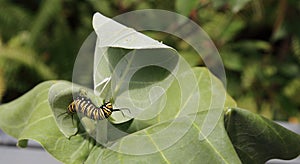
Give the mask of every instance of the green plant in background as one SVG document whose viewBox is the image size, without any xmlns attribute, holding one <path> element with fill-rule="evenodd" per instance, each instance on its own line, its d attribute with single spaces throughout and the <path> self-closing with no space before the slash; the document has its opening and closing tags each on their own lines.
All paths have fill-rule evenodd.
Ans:
<svg viewBox="0 0 300 164">
<path fill-rule="evenodd" d="M 295 99 L 297 95 L 287 90 L 298 90 L 298 86 L 295 81 L 299 78 L 299 35 L 300 37 L 298 18 L 299 10 L 299 2 L 295 0 L 285 1 L 286 0 L 273 1 L 269 0 L 263 1 L 256 0 L 232 1 L 225 2 L 220 0 L 204 1 L 190 1 L 186 2 L 181 0 L 173 1 L 140 1 L 132 0 L 120 1 L 116 0 L 112 1 L 96 1 L 92 0 L 83 2 L 50 0 L 42 1 L 29 1 L 25 3 L 14 1 L 0 0 L 1 11 L 0 16 L 0 30 L 3 50 L 11 47 L 9 42 L 20 39 L 18 46 L 13 46 L 14 51 L 29 52 L 34 60 L 44 63 L 49 71 L 55 76 L 38 74 L 36 77 L 28 76 L 28 78 L 10 80 L 18 77 L 22 74 L 33 74 L 32 69 L 24 65 L 20 68 L 19 62 L 12 59 L 9 67 L 2 63 L 0 67 L 6 88 L 2 102 L 7 102 L 19 96 L 42 80 L 57 78 L 71 80 L 72 68 L 78 48 L 92 29 L 90 23 L 90 18 L 95 11 L 100 11 L 105 15 L 112 17 L 125 12 L 138 9 L 155 8 L 164 9 L 178 12 L 199 23 L 212 39 L 222 55 L 227 73 L 228 85 L 228 91 L 237 101 L 240 106 L 261 114 L 269 118 L 279 120 L 287 120 L 291 118 L 299 118 L 299 104 Z M 193 53 L 192 49 L 179 40 L 159 34 L 154 34 L 150 36 L 162 41 L 167 44 L 174 47 L 194 66 L 204 64 Z M 37 72 L 47 72 L 37 70 Z"/>
<path fill-rule="evenodd" d="M 3 81 L 6 85 L 4 94 L 3 101 L 6 102 L 19 96 L 40 82 L 46 80 L 59 78 L 71 80 L 72 68 L 78 48 L 81 44 L 83 39 L 90 33 L 91 29 L 89 22 L 85 22 L 85 19 L 90 17 L 88 10 L 85 5 L 74 8 L 67 7 L 75 2 L 49 1 L 32 1 L 24 3 L 20 3 L 12 1 L 0 0 L 0 37 L 1 41 L 0 62 L 0 68 Z M 76 19 L 75 24 L 73 18 L 77 11 L 82 10 Z"/>
<path fill-rule="evenodd" d="M 226 3 L 222 1 L 215 0 L 210 3 L 202 3 L 194 0 L 193 5 L 179 0 L 177 3 L 177 10 L 199 22 L 205 31 L 209 34 L 219 50 L 227 70 L 228 88 L 228 92 L 236 99 L 239 106 L 246 108 L 270 118 L 278 120 L 292 118 L 299 118 L 299 107 L 295 92 L 300 89 L 296 82 L 300 75 L 299 68 L 299 23 L 296 13 L 299 13 L 299 1 L 260 1 L 256 0 L 248 1 L 230 1 Z"/>
<path fill-rule="evenodd" d="M 57 75 L 47 66 L 41 61 L 37 59 L 36 54 L 32 50 L 27 48 L 21 45 L 28 39 L 27 34 L 19 34 L 21 35 L 11 39 L 6 45 L 1 44 L 0 49 L 0 67 L 2 68 L 1 72 L 2 92 L 6 90 L 6 89 L 11 90 L 16 90 L 20 92 L 24 92 L 31 88 L 34 83 L 38 83 L 42 81 L 51 79 L 55 79 Z"/>
</svg>

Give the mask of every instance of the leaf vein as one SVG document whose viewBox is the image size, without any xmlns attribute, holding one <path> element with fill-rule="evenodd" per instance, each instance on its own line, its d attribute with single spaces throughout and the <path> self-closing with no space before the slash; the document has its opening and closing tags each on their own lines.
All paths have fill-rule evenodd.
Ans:
<svg viewBox="0 0 300 164">
<path fill-rule="evenodd" d="M 158 146 L 147 131 L 145 131 L 145 132 L 149 138 L 150 140 L 157 149 L 160 154 L 167 164 L 170 164 L 170 162 L 166 157 L 162 151 L 163 150 L 160 150 Z"/>
</svg>

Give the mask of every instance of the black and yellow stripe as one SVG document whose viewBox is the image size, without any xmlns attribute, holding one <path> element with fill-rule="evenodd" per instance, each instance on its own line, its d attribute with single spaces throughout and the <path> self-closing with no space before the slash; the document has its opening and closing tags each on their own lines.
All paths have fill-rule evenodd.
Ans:
<svg viewBox="0 0 300 164">
<path fill-rule="evenodd" d="M 102 105 L 99 107 L 98 107 L 92 103 L 92 101 L 88 98 L 81 96 L 79 96 L 68 106 L 67 111 L 68 114 L 73 114 L 77 112 L 82 114 L 87 117 L 94 120 L 102 120 L 107 118 L 111 116 L 112 112 L 117 111 L 121 111 L 123 115 L 124 115 L 121 109 L 113 109 L 112 103 L 110 102 L 106 102 Z"/>
</svg>

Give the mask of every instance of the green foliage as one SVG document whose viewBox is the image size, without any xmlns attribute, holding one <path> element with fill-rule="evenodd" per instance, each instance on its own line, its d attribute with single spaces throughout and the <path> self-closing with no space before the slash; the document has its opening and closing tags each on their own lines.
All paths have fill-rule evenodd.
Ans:
<svg viewBox="0 0 300 164">
<path fill-rule="evenodd" d="M 22 30 L 29 27 L 31 18 L 32 18 L 30 14 L 26 9 L 22 7 L 9 2 L 5 0 L 1 0 L 0 3 L 0 12 L 1 10 L 0 17 L 0 36 L 6 41 L 8 40 Z"/>
<path fill-rule="evenodd" d="M 75 125 L 69 116 L 64 122 L 59 122 L 60 119 L 58 114 L 65 111 L 68 105 L 68 102 L 72 101 L 72 88 L 78 91 L 81 86 L 73 86 L 72 83 L 64 81 L 49 81 L 40 84 L 18 99 L 7 104 L 0 106 L 0 127 L 8 134 L 18 139 L 18 145 L 25 148 L 29 139 L 37 141 L 52 155 L 59 160 L 65 163 L 104 163 L 102 162 L 117 163 L 121 162 L 128 163 L 139 163 L 142 161 L 162 163 L 186 162 L 193 163 L 208 161 L 218 163 L 240 163 L 240 159 L 243 163 L 263 163 L 272 158 L 277 158 L 290 159 L 296 157 L 300 152 L 300 136 L 258 115 L 239 109 L 228 108 L 225 115 L 220 118 L 216 127 L 212 132 L 210 136 L 203 141 L 199 140 L 200 126 L 205 118 L 207 111 L 203 110 L 197 114 L 192 126 L 180 140 L 170 147 L 151 154 L 137 155 L 129 155 L 106 148 L 96 143 L 96 141 L 83 130 L 79 131 L 75 136 L 73 130 Z M 168 127 L 171 123 L 178 122 L 178 127 L 175 127 L 177 132 L 188 121 L 190 116 L 187 116 L 182 119 L 169 119 L 148 125 L 149 127 L 137 130 L 131 121 L 120 124 L 113 125 L 122 129 L 131 129 L 126 136 L 119 138 L 115 144 L 122 143 L 119 148 L 126 147 L 126 151 L 144 151 L 147 146 L 140 147 L 136 145 L 144 145 L 148 143 L 158 148 L 164 142 L 165 137 L 170 138 L 174 137 L 174 133 L 163 135 L 153 143 L 152 134 L 164 128 Z M 204 80 L 210 76 L 206 76 L 210 73 L 205 68 L 199 69 L 194 69 L 194 71 L 199 77 L 199 89 L 203 91 L 209 88 L 210 80 Z M 146 135 L 150 140 L 137 140 L 133 137 L 140 134 Z M 230 97 L 227 97 L 226 106 L 236 106 Z M 164 109 L 169 111 L 178 112 L 170 105 L 171 109 Z M 172 88 L 170 94 L 173 94 L 174 88 Z M 200 104 L 200 108 L 207 108 Z M 208 97 L 201 101 L 206 102 Z M 108 131 L 113 127 L 108 126 Z M 238 157 L 233 148 L 238 152 Z M 223 117 L 225 121 L 225 129 L 224 126 Z M 226 134 L 226 130 L 230 138 Z M 69 133 L 71 136 L 65 135 Z"/>
<path fill-rule="evenodd" d="M 300 75 L 299 60 L 299 39 L 300 35 L 299 30 L 299 21 L 296 21 L 297 13 L 299 13 L 299 1 L 260 1 L 256 0 L 234 1 L 223 1 L 215 0 L 210 3 L 204 3 L 198 1 L 197 7 L 190 8 L 188 7 L 192 2 L 184 4 L 176 7 L 176 10 L 198 22 L 213 40 L 220 52 L 226 69 L 227 69 L 228 91 L 237 101 L 240 107 L 246 108 L 272 119 L 286 120 L 290 117 L 299 117 L 299 103 L 295 101 L 296 94 L 290 92 L 291 90 L 298 91 L 299 87 L 296 82 Z M 187 11 L 181 12 L 182 10 L 189 8 L 190 12 Z M 186 51 L 190 51 L 188 48 L 179 52 Z"/>
<path fill-rule="evenodd" d="M 80 163 L 85 162 L 90 163 L 101 162 L 111 162 L 116 163 L 121 161 L 125 163 L 129 162 L 146 161 L 169 162 L 171 163 L 188 161 L 193 162 L 206 160 L 217 162 L 234 163 L 238 163 L 239 161 L 224 129 L 222 116 L 219 120 L 217 126 L 213 131 L 211 135 L 203 141 L 199 140 L 199 136 L 201 125 L 208 111 L 207 102 L 211 96 L 203 97 L 200 102 L 204 102 L 200 106 L 202 112 L 197 113 L 193 125 L 181 139 L 168 148 L 151 154 L 139 155 L 128 155 L 114 151 L 96 144 L 93 138 L 87 135 L 85 131 L 81 131 L 76 135 L 71 137 L 65 134 L 72 134 L 73 124 L 70 116 L 65 122 L 55 121 L 55 119 L 62 120 L 57 115 L 67 110 L 68 102 L 72 101 L 72 84 L 64 81 L 50 81 L 42 83 L 23 96 L 16 100 L 0 107 L 0 126 L 5 132 L 19 139 L 18 145 L 22 147 L 26 147 L 26 140 L 31 139 L 37 141 L 50 153 L 59 160 L 66 163 Z M 167 136 L 163 135 L 155 140 L 156 144 L 151 140 L 137 140 L 133 137 L 140 134 L 149 136 L 147 138 L 156 137 L 152 134 L 175 123 L 177 126 L 173 127 L 176 132 L 185 126 L 189 121 L 193 121 L 193 115 L 187 115 L 176 119 L 171 117 L 171 119 L 162 120 L 162 116 L 158 122 L 148 123 L 147 128 L 137 129 L 137 124 L 142 122 L 128 124 L 126 129 L 130 130 L 129 134 L 119 139 L 116 143 L 122 143 L 122 147 L 129 151 L 135 151 L 139 152 L 143 151 L 146 147 L 138 147 L 138 145 L 145 144 L 160 146 Z M 211 83 L 209 72 L 203 68 L 198 68 L 193 71 L 197 76 L 200 91 L 208 94 Z M 173 112 L 177 113 L 176 107 L 172 106 L 166 106 L 167 114 L 174 116 Z M 170 94 L 168 101 L 174 101 L 171 97 L 178 88 L 171 87 L 167 94 Z M 226 105 L 231 106 L 235 106 L 235 102 L 228 96 Z M 173 132 L 168 134 L 172 139 Z M 185 152 L 180 151 L 184 147 Z M 74 87 L 81 88 L 79 85 Z M 123 125 L 117 124 L 116 127 Z M 178 99 L 174 95 L 173 98 Z"/>
<path fill-rule="evenodd" d="M 299 6 L 299 1 L 270 1 L 248 0 L 238 1 L 234 0 L 226 1 L 219 0 L 207 1 L 184 1 L 180 0 L 174 1 L 142 1 L 130 0 L 120 1 L 116 0 L 112 1 L 106 0 L 101 1 L 91 0 L 82 2 L 70 1 L 31 1 L 27 3 L 4 0 L 0 0 L 0 35 L 2 42 L 2 50 L 10 47 L 10 41 L 27 36 L 19 46 L 14 46 L 14 51 L 23 52 L 25 48 L 38 63 L 44 63 L 49 71 L 37 70 L 33 72 L 44 72 L 44 75 L 32 73 L 32 65 L 28 69 L 26 65 L 20 66 L 18 61 L 10 60 L 9 68 L 2 63 L 0 67 L 5 85 L 4 103 L 22 94 L 47 77 L 70 80 L 74 61 L 79 48 L 86 36 L 92 31 L 91 24 L 91 16 L 95 11 L 99 11 L 105 15 L 112 17 L 125 12 L 137 9 L 157 8 L 178 12 L 189 17 L 200 25 L 212 39 L 219 50 L 227 70 L 228 88 L 230 94 L 236 99 L 240 106 L 248 109 L 253 107 L 253 111 L 263 114 L 269 118 L 286 120 L 290 117 L 299 117 L 299 105 L 290 94 L 286 94 L 285 88 L 290 87 L 291 82 L 299 77 L 300 50 L 299 52 L 300 25 L 298 20 Z M 195 55 L 193 50 L 181 41 L 160 33 L 152 36 L 176 48 L 191 65 L 203 65 L 202 61 Z M 36 78 L 29 77 L 21 80 L 10 80 L 21 74 L 29 74 L 37 76 Z"/>
<path fill-rule="evenodd" d="M 13 37 L 7 45 L 2 45 L 0 42 L 0 63 L 1 73 L 2 77 L 3 89 L 9 89 L 17 90 L 21 92 L 25 91 L 29 88 L 33 87 L 34 83 L 39 83 L 40 81 L 52 79 L 56 78 L 57 75 L 43 62 L 37 58 L 35 53 L 30 49 L 27 48 L 22 45 L 28 38 L 27 33 L 22 33 L 14 38 Z M 31 81 L 27 81 L 24 77 L 31 79 Z"/>
<path fill-rule="evenodd" d="M 57 1 L 37 1 L 29 3 L 20 4 L 4 0 L 0 0 L 1 9 L 0 18 L 0 36 L 1 42 L 0 61 L 0 68 L 3 77 L 5 77 L 3 81 L 6 85 L 4 96 L 4 102 L 17 97 L 37 84 L 44 80 L 60 78 L 63 79 L 71 79 L 72 71 L 72 66 L 74 62 L 78 48 L 87 34 L 91 33 L 91 24 L 83 19 L 90 18 L 89 8 L 82 6 L 82 13 L 75 21 L 74 14 L 79 7 L 71 9 L 67 7 L 69 2 Z M 38 8 L 38 10 L 31 10 L 31 8 Z M 40 4 L 37 2 L 44 2 Z"/>
<path fill-rule="evenodd" d="M 1 116 L 6 116 L 1 118 L 1 128 L 8 134 L 18 139 L 18 146 L 22 147 L 26 147 L 28 139 L 34 140 L 38 142 L 50 153 L 55 157 L 61 160 L 70 163 L 79 163 L 86 158 L 89 148 L 93 145 L 87 140 L 85 141 L 84 137 L 78 135 L 73 137 L 70 140 L 63 135 L 57 126 L 54 120 L 53 114 L 50 107 L 48 100 L 48 93 L 51 86 L 58 82 L 56 81 L 50 81 L 39 84 L 29 92 L 15 101 L 13 101 L 5 105 L 1 106 Z M 78 150 L 78 144 L 82 147 L 81 151 L 65 151 L 68 150 Z"/>
<path fill-rule="evenodd" d="M 268 160 L 274 158 L 286 159 L 295 158 L 299 155 L 300 149 L 300 136 L 265 118 L 242 109 L 232 108 L 227 110 L 225 116 L 225 127 L 232 142 L 242 162 L 251 164 L 256 163 L 264 163 Z"/>
</svg>

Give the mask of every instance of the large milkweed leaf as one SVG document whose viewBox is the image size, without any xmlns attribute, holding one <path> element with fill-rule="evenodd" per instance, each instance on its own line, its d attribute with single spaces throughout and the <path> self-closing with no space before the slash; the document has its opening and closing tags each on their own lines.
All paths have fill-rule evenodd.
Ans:
<svg viewBox="0 0 300 164">
<path fill-rule="evenodd" d="M 113 98 L 117 107 L 123 107 L 130 108 L 134 119 L 129 131 L 136 131 L 158 122 L 174 118 L 181 114 L 194 113 L 199 110 L 204 110 L 210 108 L 219 109 L 214 112 L 210 111 L 204 125 L 211 128 L 204 128 L 204 137 L 212 131 L 215 125 L 210 117 L 220 117 L 225 102 L 226 92 L 224 89 L 219 90 L 217 83 L 211 79 L 207 81 L 211 81 L 210 88 L 198 91 L 197 81 L 192 70 L 187 63 L 174 49 L 148 37 L 111 19 L 107 18 L 99 13 L 95 13 L 93 20 L 93 24 L 97 38 L 93 62 L 93 79 L 94 91 L 103 99 L 109 99 Z M 204 97 L 208 97 L 207 102 L 198 102 L 200 96 L 202 101 Z M 166 97 L 172 96 L 177 98 L 175 101 Z M 129 120 L 115 119 L 121 122 L 125 122 Z M 171 92 L 174 94 L 168 93 L 165 92 Z"/>
<path fill-rule="evenodd" d="M 56 81 L 48 81 L 40 84 L 21 97 L 9 103 L 0 106 L 0 128 L 6 133 L 18 139 L 18 146 L 22 147 L 26 147 L 28 139 L 34 140 L 41 144 L 49 153 L 59 160 L 66 163 L 82 163 L 87 157 L 92 146 L 92 140 L 87 139 L 80 135 L 72 137 L 71 139 L 66 138 L 60 130 L 55 122 L 53 113 L 50 107 L 48 100 L 48 93 L 50 88 L 55 84 L 62 82 Z"/>
<path fill-rule="evenodd" d="M 170 76 L 172 70 L 176 67 L 179 57 L 177 53 L 173 48 L 151 38 L 121 24 L 98 13 L 95 13 L 93 20 L 93 24 L 97 39 L 95 49 L 94 58 L 91 60 L 94 62 L 93 71 L 93 76 L 94 90 L 103 95 L 102 98 L 109 99 L 112 97 L 116 99 L 125 91 L 117 88 L 124 87 L 122 83 L 130 82 L 136 84 L 129 86 L 132 87 L 139 92 L 149 92 L 149 89 L 154 82 L 158 86 L 166 87 L 164 83 L 159 84 L 158 82 Z M 111 87 L 111 92 L 102 92 L 107 87 Z M 130 76 L 132 72 L 135 76 Z M 139 85 L 135 83 L 144 83 Z M 138 98 L 141 100 L 142 96 Z"/>
<path fill-rule="evenodd" d="M 232 163 L 238 163 L 238 159 L 226 134 L 223 123 L 223 119 L 221 118 L 218 125 L 209 137 L 201 141 L 198 138 L 199 126 L 193 126 L 189 130 L 181 139 L 172 146 L 167 149 L 151 154 L 134 156 L 120 153 L 107 149 L 96 144 L 92 139 L 87 136 L 81 135 L 75 135 L 69 139 L 63 135 L 54 120 L 52 111 L 48 102 L 48 93 L 49 89 L 58 86 L 72 87 L 72 83 L 60 81 L 50 81 L 42 83 L 15 101 L 0 106 L 0 126 L 5 132 L 14 137 L 19 139 L 19 146 L 25 147 L 27 139 L 32 139 L 38 142 L 51 154 L 59 160 L 66 163 L 80 163 L 85 162 L 89 163 L 109 161 L 113 163 L 117 163 L 121 161 L 126 162 L 156 161 L 159 162 L 187 162 L 191 163 L 201 161 Z M 244 110 L 236 109 L 231 109 L 226 112 L 225 119 L 225 123 L 227 131 L 240 157 L 243 162 L 251 162 L 262 163 L 271 158 L 277 158 L 288 159 L 296 157 L 299 153 L 299 135 L 289 131 L 267 119 Z M 158 130 L 170 123 L 172 120 L 155 124 L 145 129 L 135 132 L 138 133 L 151 134 L 151 132 Z M 205 116 L 207 111 L 197 113 L 195 125 L 202 121 Z M 228 106 L 234 106 L 234 101 L 228 97 L 226 102 Z M 198 69 L 194 71 L 200 75 L 202 71 L 206 72 L 205 69 Z M 168 136 L 161 137 L 172 137 L 173 133 Z M 272 149 L 268 148 L 271 144 Z M 185 119 L 189 119 L 188 115 Z M 55 103 L 62 103 L 58 101 Z"/>
<path fill-rule="evenodd" d="M 84 126 L 91 132 L 90 135 L 103 145 L 107 146 L 107 150 L 112 150 L 122 153 L 134 155 L 148 154 L 152 154 L 160 150 L 164 150 L 171 146 L 179 140 L 186 134 L 196 118 L 198 113 L 208 113 L 203 116 L 205 123 L 199 122 L 195 125 L 199 126 L 198 138 L 205 138 L 214 130 L 222 116 L 221 114 L 225 104 L 226 92 L 221 83 L 205 69 L 195 73 L 183 59 L 177 53 L 174 49 L 150 38 L 132 29 L 118 23 L 96 12 L 93 19 L 93 25 L 97 36 L 97 40 L 95 46 L 93 76 L 94 89 L 101 99 L 106 99 L 114 98 L 116 107 L 125 107 L 130 109 L 132 118 L 124 133 L 120 133 L 119 141 L 108 140 L 112 145 L 105 145 L 107 140 L 107 124 L 101 123 L 99 127 L 89 124 Z M 163 132 L 156 130 L 150 135 L 145 135 L 143 130 L 156 127 L 156 125 L 163 123 L 164 126 L 158 126 Z M 159 136 L 166 136 L 176 133 L 166 142 Z M 127 120 L 119 117 L 114 123 L 126 122 Z M 159 141 L 158 147 L 151 141 Z M 144 149 L 139 148 L 142 143 L 144 145 Z M 201 81 L 200 87 L 197 85 Z M 132 146 L 132 150 L 127 148 Z"/>
<path fill-rule="evenodd" d="M 225 119 L 225 126 L 229 136 L 240 158 L 243 163 L 265 163 L 267 160 L 276 158 L 281 159 L 291 159 L 297 157 L 300 153 L 300 135 L 288 130 L 272 121 L 267 119 L 263 117 L 245 110 L 237 108 L 230 108 L 226 110 Z"/>
<path fill-rule="evenodd" d="M 208 113 L 211 96 L 211 75 L 207 69 L 201 68 L 197 68 L 193 70 L 198 80 L 199 90 L 201 90 L 208 96 L 203 96 L 200 101 L 203 108 L 200 112 L 194 114 L 196 118 L 191 114 L 183 116 L 180 118 L 167 117 L 171 113 L 162 112 L 159 121 L 149 121 L 147 128 L 135 127 L 138 126 L 143 126 L 143 122 L 133 120 L 129 128 L 131 133 L 123 137 L 111 147 L 106 148 L 95 146 L 91 154 L 87 160 L 87 163 L 92 163 L 96 161 L 99 163 L 107 162 L 112 163 L 137 163 L 150 161 L 156 163 L 195 163 L 202 162 L 206 163 L 210 162 L 215 163 L 239 163 L 239 161 L 224 129 L 223 122 L 223 116 L 219 118 L 217 125 L 209 136 L 203 140 L 198 139 L 201 134 L 201 127 Z M 192 121 L 192 125 L 181 138 L 168 147 L 164 147 L 164 142 L 169 142 L 180 134 L 181 129 L 186 128 L 186 125 Z M 163 133 L 158 137 L 154 134 L 170 126 L 172 126 L 171 130 L 167 133 Z M 179 89 L 171 86 L 169 93 L 167 90 L 167 97 L 172 99 L 171 96 Z M 226 106 L 235 106 L 235 102 L 228 96 L 226 99 Z M 169 112 L 172 111 L 176 113 L 176 110 L 172 110 L 176 104 L 174 102 L 174 106 L 167 106 Z M 178 97 L 173 97 L 173 102 L 177 101 Z M 153 153 L 143 153 L 148 151 Z M 136 136 L 145 136 L 140 138 Z"/>
<path fill-rule="evenodd" d="M 117 162 L 121 159 L 127 162 L 131 162 L 143 160 L 147 161 L 150 160 L 162 162 L 185 161 L 191 158 L 182 152 L 182 156 L 177 155 L 179 150 L 184 146 L 183 150 L 200 157 L 191 160 L 191 162 L 196 162 L 201 158 L 205 159 L 207 155 L 203 152 L 211 151 L 211 155 L 208 159 L 213 158 L 214 161 L 219 162 L 221 161 L 231 163 L 239 161 L 223 128 L 223 117 L 219 118 L 217 126 L 209 137 L 204 140 L 199 140 L 200 126 L 203 122 L 207 114 L 211 101 L 212 94 L 210 89 L 212 84 L 219 85 L 219 91 L 223 90 L 222 85 L 218 80 L 210 74 L 208 70 L 204 68 L 195 68 L 194 72 L 198 80 L 199 90 L 205 93 L 199 101 L 203 109 L 200 113 L 195 113 L 196 119 L 191 115 L 186 115 L 180 118 L 175 119 L 170 116 L 170 110 L 172 115 L 172 111 L 176 113 L 176 110 L 172 110 L 179 104 L 174 103 L 166 107 L 168 112 L 161 112 L 159 121 L 149 121 L 146 129 L 142 128 L 144 121 L 133 120 L 128 124 L 114 125 L 118 127 L 126 125 L 126 129 L 130 131 L 126 136 L 122 136 L 118 141 L 113 144 L 117 145 L 113 147 L 105 147 L 97 145 L 94 147 L 88 158 L 87 163 L 102 162 Z M 79 86 L 72 86 L 71 83 L 61 82 L 52 86 L 49 93 L 50 98 L 49 99 L 53 107 L 54 113 L 60 113 L 66 110 L 68 103 L 72 98 L 72 89 L 78 91 Z M 186 125 L 192 121 L 193 124 L 183 137 L 181 137 L 175 142 L 167 148 L 165 148 L 163 142 L 168 142 L 173 138 L 179 134 L 180 129 L 186 128 Z M 175 123 L 176 124 L 167 135 L 162 135 L 161 138 L 157 138 L 153 139 L 156 135 L 151 135 Z M 178 88 L 172 86 L 167 93 L 167 95 L 171 102 L 177 101 L 178 97 L 171 95 L 177 95 Z M 73 125 L 70 120 L 64 124 L 58 124 L 63 132 L 69 129 L 65 129 L 62 127 L 72 127 Z M 229 97 L 227 97 L 226 104 L 225 106 L 235 106 L 235 102 Z M 147 152 L 147 149 L 153 153 L 134 155 L 123 154 L 123 152 L 135 153 L 140 152 Z M 139 140 L 137 135 L 145 135 L 147 140 L 143 137 Z M 165 151 L 169 156 L 164 155 Z M 120 150 L 115 149 L 115 147 L 119 148 Z M 159 149 L 163 147 L 163 151 Z M 210 81 L 216 81 L 213 83 Z M 145 145 L 142 147 L 139 145 Z"/>
<path fill-rule="evenodd" d="M 53 109 L 50 108 L 50 104 L 61 104 L 56 106 L 66 111 L 67 103 L 61 100 L 72 99 L 72 92 L 66 93 L 72 87 L 72 83 L 61 81 L 54 82 L 50 81 L 39 85 L 20 98 L 8 104 L 5 104 L 0 107 L 1 118 L 0 127 L 7 133 L 19 139 L 19 143 L 23 143 L 26 139 L 32 139 L 38 142 L 52 155 L 59 160 L 66 163 L 80 163 L 85 162 L 89 163 L 102 162 L 108 162 L 117 163 L 121 161 L 126 162 L 154 161 L 161 162 L 179 162 L 190 161 L 190 163 L 198 161 L 209 161 L 231 163 L 240 163 L 223 126 L 223 121 L 222 116 L 219 120 L 216 127 L 208 138 L 199 141 L 200 127 L 197 125 L 201 125 L 207 113 L 207 109 L 195 114 L 197 119 L 193 120 L 189 115 L 175 120 L 178 124 L 172 133 L 167 136 L 162 136 L 156 140 L 151 140 L 152 134 L 170 125 L 174 120 L 170 119 L 161 122 L 155 123 L 145 129 L 139 130 L 121 138 L 120 141 L 124 144 L 129 145 L 128 149 L 145 149 L 145 147 L 135 147 L 136 143 L 132 143 L 130 139 L 132 135 L 142 134 L 147 136 L 152 145 L 157 151 L 153 153 L 142 155 L 131 155 L 120 153 L 97 144 L 93 139 L 84 133 L 80 133 L 69 138 L 64 135 L 56 122 L 54 118 Z M 179 127 L 189 121 L 194 123 L 184 136 L 171 146 L 163 150 L 159 150 L 160 143 L 175 135 Z M 207 73 L 209 73 L 205 68 L 200 69 L 195 69 L 194 72 L 203 83 L 199 83 L 203 89 L 208 88 L 206 81 L 210 81 Z M 226 102 L 228 106 L 235 106 L 235 102 L 228 96 Z M 142 144 L 148 141 L 135 141 Z M 47 101 L 49 96 L 50 103 Z M 130 147 L 131 143 L 134 146 Z"/>
</svg>

